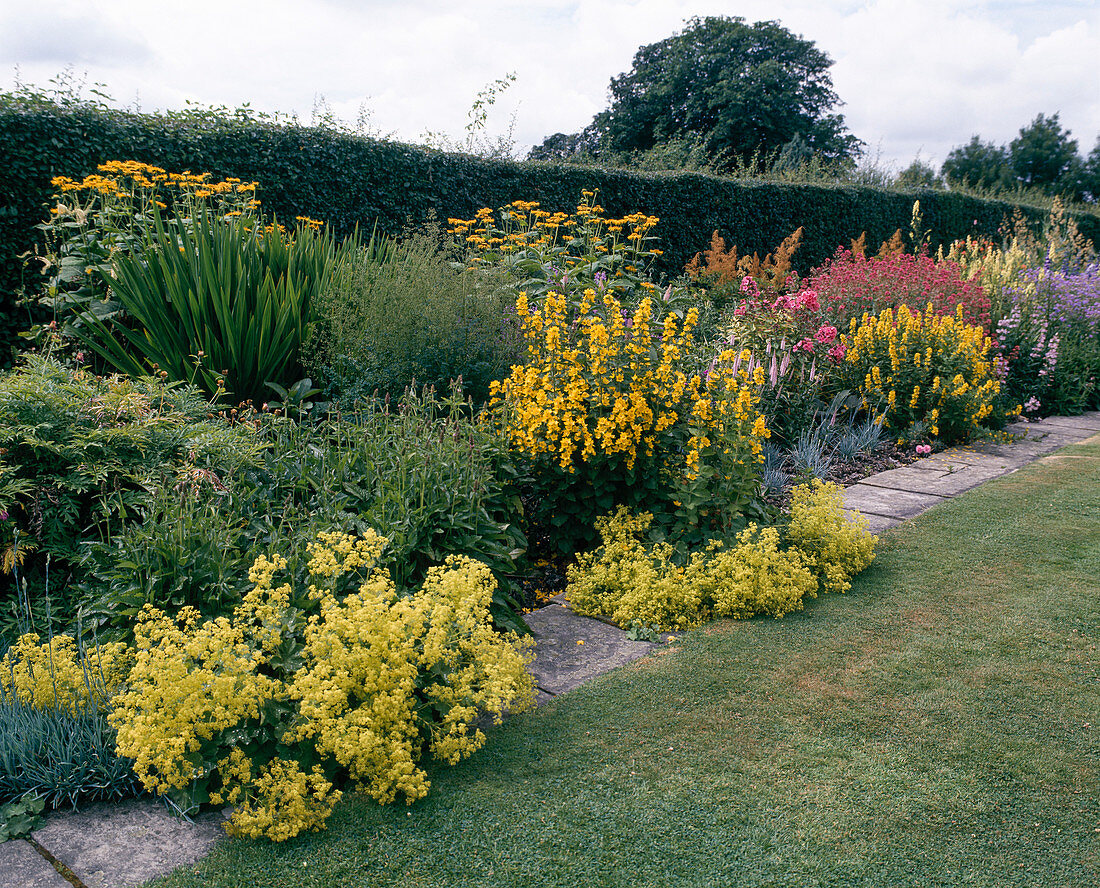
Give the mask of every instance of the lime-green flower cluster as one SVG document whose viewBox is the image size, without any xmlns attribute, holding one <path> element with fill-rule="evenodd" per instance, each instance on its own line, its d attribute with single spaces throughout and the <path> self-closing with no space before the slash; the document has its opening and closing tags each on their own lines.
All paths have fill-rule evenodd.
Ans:
<svg viewBox="0 0 1100 888">
<path fill-rule="evenodd" d="M 534 698 L 524 641 L 493 631 L 488 610 L 495 582 L 484 564 L 456 556 L 431 571 L 419 591 L 406 597 L 398 593 L 388 572 L 375 566 L 386 541 L 369 531 L 362 539 L 338 533 L 322 534 L 312 547 L 307 589 L 284 579 L 286 560 L 277 555 L 256 560 L 248 578 L 255 585 L 230 617 L 200 622 L 198 613 L 187 609 L 175 619 L 147 607 L 135 631 L 137 653 L 127 692 L 117 698 L 110 722 L 118 729 L 118 750 L 135 760 L 135 772 L 149 790 L 182 798 L 187 803 L 231 804 L 236 808 L 228 828 L 234 834 L 280 841 L 323 826 L 346 778 L 385 804 L 401 793 L 410 803 L 428 793 L 429 780 L 417 763 L 424 751 L 452 764 L 486 742 L 474 721 L 484 713 L 500 719 L 505 709 L 523 709 Z"/>
<path fill-rule="evenodd" d="M 713 540 L 681 566 L 673 562 L 673 548 L 663 543 L 649 544 L 643 540 L 653 517 L 647 513 L 632 515 L 624 508 L 596 522 L 603 544 L 593 552 L 582 554 L 569 570 L 568 597 L 574 612 L 608 618 L 625 627 L 638 623 L 667 630 L 692 628 L 713 617 L 748 618 L 762 613 L 778 617 L 802 608 L 805 597 L 816 597 L 818 590 L 846 592 L 850 577 L 865 568 L 872 559 L 876 538 L 866 530 L 866 520 L 846 518 L 837 485 L 816 483 L 795 489 L 791 523 L 784 546 L 777 528 L 748 525 L 730 546 Z"/>
<path fill-rule="evenodd" d="M 992 342 L 982 328 L 964 323 L 961 306 L 956 316 L 935 316 L 930 305 L 923 315 L 902 304 L 895 314 L 892 309 L 851 322 L 844 363 L 838 368 L 837 386 L 860 392 L 864 406 L 884 414 L 889 429 L 903 435 L 920 422 L 932 437 L 949 442 L 967 439 L 983 425 L 1003 424 L 1004 414 L 997 411 L 1000 382 L 995 378 L 991 352 Z"/>
<path fill-rule="evenodd" d="M 810 485 L 801 485 L 793 489 L 790 522 L 786 533 L 788 544 L 800 551 L 803 559 L 820 578 L 823 592 L 845 592 L 851 587 L 850 578 L 861 572 L 873 561 L 876 538 L 867 531 L 867 520 L 861 515 L 847 516 L 844 509 L 842 490 L 837 484 L 814 479 Z"/>
<path fill-rule="evenodd" d="M 82 649 L 70 635 L 57 635 L 44 644 L 36 633 L 28 633 L 21 636 L 8 650 L 0 661 L 0 685 L 4 693 L 38 709 L 62 709 L 73 713 L 90 702 L 103 703 L 125 682 L 132 663 L 132 654 L 122 643 L 109 643 Z"/>
</svg>

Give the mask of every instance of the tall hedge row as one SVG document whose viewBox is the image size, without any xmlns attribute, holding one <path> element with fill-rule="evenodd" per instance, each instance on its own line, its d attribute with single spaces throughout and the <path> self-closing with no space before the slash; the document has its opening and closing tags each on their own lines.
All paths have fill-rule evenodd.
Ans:
<svg viewBox="0 0 1100 888">
<path fill-rule="evenodd" d="M 994 234 L 1012 208 L 1006 203 L 929 190 L 898 193 L 862 187 L 797 185 L 728 180 L 697 174 L 645 174 L 545 164 L 499 162 L 358 137 L 325 129 L 270 124 L 244 116 L 210 114 L 146 115 L 86 106 L 14 101 L 6 95 L 0 105 L 0 320 L 8 342 L 29 320 L 26 309 L 16 310 L 13 294 L 22 277 L 33 278 L 17 257 L 34 245 L 37 224 L 47 214 L 54 175 L 80 178 L 108 159 L 137 159 L 174 171 L 187 170 L 258 181 L 264 209 L 285 220 L 301 215 L 327 220 L 341 234 L 376 224 L 390 234 L 429 216 L 470 218 L 479 207 L 497 207 L 516 199 L 537 200 L 548 210 L 570 210 L 576 205 L 582 189 L 599 188 L 599 201 L 612 215 L 641 211 L 658 216 L 665 273 L 676 274 L 696 252 L 706 247 L 714 229 L 743 253 L 770 251 L 797 227 L 805 228 L 795 267 L 807 271 L 865 230 L 871 247 L 908 225 L 913 201 L 918 197 L 935 245 L 972 233 Z M 1078 221 L 1085 234 L 1100 243 L 1100 219 L 1086 215 Z M 1030 217 L 1039 218 L 1043 211 L 1023 208 Z"/>
</svg>

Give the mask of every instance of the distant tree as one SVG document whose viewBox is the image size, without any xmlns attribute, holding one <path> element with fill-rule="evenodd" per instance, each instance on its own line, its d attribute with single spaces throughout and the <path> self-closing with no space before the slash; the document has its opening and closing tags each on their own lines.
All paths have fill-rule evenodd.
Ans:
<svg viewBox="0 0 1100 888">
<path fill-rule="evenodd" d="M 916 157 L 905 170 L 898 174 L 895 184 L 905 187 L 912 187 L 941 188 L 943 184 L 943 179 L 931 165 Z"/>
<path fill-rule="evenodd" d="M 542 144 L 532 147 L 528 155 L 528 160 L 571 160 L 583 155 L 593 154 L 598 147 L 598 136 L 591 126 L 581 132 L 573 134 L 556 133 L 545 138 Z"/>
<path fill-rule="evenodd" d="M 700 140 L 709 157 L 744 162 L 753 157 L 775 157 L 798 136 L 813 153 L 829 160 L 857 158 L 863 143 L 846 131 L 843 116 L 832 112 L 840 103 L 829 74 L 831 59 L 812 44 L 774 22 L 758 22 L 750 27 L 741 18 L 709 17 L 691 19 L 682 33 L 638 49 L 631 70 L 610 81 L 611 107 L 598 115 L 582 135 L 593 152 L 644 152 L 675 139 Z M 554 145 L 541 145 L 537 155 L 573 144 L 554 138 Z"/>
<path fill-rule="evenodd" d="M 793 171 L 806 166 L 814 159 L 814 150 L 801 133 L 797 132 L 780 150 L 773 165 L 774 169 L 778 171 Z"/>
<path fill-rule="evenodd" d="M 1096 144 L 1082 165 L 1082 188 L 1085 200 L 1100 203 L 1100 136 L 1098 136 Z"/>
<path fill-rule="evenodd" d="M 1021 129 L 1017 138 L 1010 143 L 1009 150 L 1012 169 L 1018 181 L 1027 186 L 1036 186 L 1049 191 L 1073 190 L 1074 161 L 1079 161 L 1077 151 L 1077 141 L 1070 138 L 1070 132 L 1062 129 L 1057 112 L 1048 118 L 1041 112 L 1029 125 Z"/>
<path fill-rule="evenodd" d="M 953 184 L 985 188 L 1010 187 L 1015 181 L 1010 165 L 1008 150 L 1003 146 L 983 142 L 978 135 L 974 135 L 967 145 L 955 148 L 948 154 L 941 168 L 941 173 L 944 179 Z"/>
</svg>

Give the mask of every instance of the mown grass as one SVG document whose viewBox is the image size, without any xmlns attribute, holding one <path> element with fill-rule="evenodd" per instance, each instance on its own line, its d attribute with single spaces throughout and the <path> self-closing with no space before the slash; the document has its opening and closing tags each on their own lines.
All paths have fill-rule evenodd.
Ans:
<svg viewBox="0 0 1100 888">
<path fill-rule="evenodd" d="M 201 865 L 156 884 L 167 886 L 680 886 L 1078 886 L 1100 879 L 1100 445 L 1095 439 L 974 490 L 885 535 L 876 562 L 845 596 L 824 597 L 798 616 L 716 624 L 682 636 L 676 644 L 496 729 L 487 748 L 461 766 L 434 771 L 431 795 L 408 809 L 354 797 L 340 806 L 326 831 L 279 845 L 229 840 Z"/>
</svg>

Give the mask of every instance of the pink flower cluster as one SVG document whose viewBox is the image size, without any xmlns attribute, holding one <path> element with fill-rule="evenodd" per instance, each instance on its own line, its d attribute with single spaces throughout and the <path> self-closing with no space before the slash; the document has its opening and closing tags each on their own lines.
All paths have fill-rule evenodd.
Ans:
<svg viewBox="0 0 1100 888">
<path fill-rule="evenodd" d="M 812 275 L 809 282 L 824 303 L 826 315 L 845 327 L 851 318 L 860 318 L 866 312 L 872 314 L 904 304 L 917 311 L 924 311 L 930 302 L 936 315 L 954 314 L 961 304 L 965 321 L 990 329 L 990 299 L 978 282 L 964 279 L 959 265 L 950 261 L 937 261 L 929 256 L 894 254 L 883 257 L 866 257 L 842 248 Z"/>
<path fill-rule="evenodd" d="M 931 445 L 927 444 L 918 444 L 915 448 L 917 454 L 921 456 L 926 456 L 931 454 L 932 450 Z"/>
<path fill-rule="evenodd" d="M 757 282 L 751 276 L 745 276 L 739 290 L 746 296 L 735 311 L 736 315 L 743 316 L 747 313 L 756 313 L 764 311 L 776 312 L 783 311 L 793 314 L 816 313 L 822 310 L 816 290 L 807 289 L 795 294 L 781 294 L 770 304 L 763 302 Z"/>
<path fill-rule="evenodd" d="M 793 313 L 800 312 L 818 312 L 821 308 L 816 291 L 808 289 L 795 294 L 781 294 L 772 305 L 772 310 L 785 310 Z"/>
<path fill-rule="evenodd" d="M 795 344 L 794 349 L 813 354 L 816 345 L 832 345 L 827 352 L 828 356 L 836 363 L 840 362 L 846 354 L 846 348 L 843 342 L 838 337 L 838 332 L 835 327 L 827 324 L 819 327 L 813 337 L 805 337 Z"/>
</svg>

